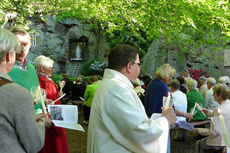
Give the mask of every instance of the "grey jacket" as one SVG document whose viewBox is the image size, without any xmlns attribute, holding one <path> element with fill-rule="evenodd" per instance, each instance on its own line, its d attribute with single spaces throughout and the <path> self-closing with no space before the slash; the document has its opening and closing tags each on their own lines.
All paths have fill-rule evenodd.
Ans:
<svg viewBox="0 0 230 153">
<path fill-rule="evenodd" d="M 29 92 L 24 88 L 15 83 L 9 83 L 0 87 L 0 153 L 36 153 L 41 150 L 44 144 L 44 134 L 45 129 L 44 122 L 36 123 L 33 105 L 33 99 Z M 0 71 L 0 79 L 4 78 L 12 81 L 8 75 Z"/>
</svg>

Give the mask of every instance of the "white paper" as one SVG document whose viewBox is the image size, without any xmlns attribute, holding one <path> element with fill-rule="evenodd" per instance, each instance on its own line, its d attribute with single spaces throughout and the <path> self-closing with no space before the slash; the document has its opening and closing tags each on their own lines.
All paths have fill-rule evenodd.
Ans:
<svg viewBox="0 0 230 153">
<path fill-rule="evenodd" d="M 62 98 L 67 94 L 65 92 L 64 94 L 55 100 L 50 103 L 49 105 L 52 105 L 56 102 Z"/>
<path fill-rule="evenodd" d="M 48 110 L 51 115 L 51 119 L 52 121 L 56 126 L 65 128 L 77 130 L 82 131 L 84 131 L 83 127 L 79 124 L 78 123 L 78 110 L 77 105 L 48 105 Z"/>
</svg>

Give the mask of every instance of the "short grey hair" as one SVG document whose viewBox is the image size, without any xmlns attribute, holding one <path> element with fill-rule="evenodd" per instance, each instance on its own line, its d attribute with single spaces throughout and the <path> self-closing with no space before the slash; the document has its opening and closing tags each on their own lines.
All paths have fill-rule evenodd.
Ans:
<svg viewBox="0 0 230 153">
<path fill-rule="evenodd" d="M 187 88 L 188 86 L 189 91 L 193 89 L 196 89 L 197 87 L 197 81 L 193 79 L 189 79 L 185 82 L 187 83 Z"/>
<path fill-rule="evenodd" d="M 39 55 L 41 56 L 36 57 L 34 61 L 34 65 L 37 70 L 40 71 L 40 68 L 43 67 L 47 68 L 52 67 L 53 67 L 53 65 L 54 61 L 48 57 L 47 57 L 43 55 Z"/>
<path fill-rule="evenodd" d="M 223 76 L 219 77 L 219 83 L 224 83 L 225 84 L 229 83 L 229 77 L 227 76 Z"/>
<path fill-rule="evenodd" d="M 201 76 L 199 80 L 203 82 L 204 83 L 206 83 L 207 79 L 205 76 Z"/>
<path fill-rule="evenodd" d="M 5 29 L 1 29 L 0 27 L 0 61 L 1 63 L 4 59 L 7 53 L 19 52 L 21 51 L 21 46 L 17 39 L 15 35 L 9 31 Z"/>
<path fill-rule="evenodd" d="M 216 82 L 215 78 L 211 77 L 207 78 L 207 83 L 212 84 L 210 85 L 215 85 L 216 83 Z"/>
</svg>

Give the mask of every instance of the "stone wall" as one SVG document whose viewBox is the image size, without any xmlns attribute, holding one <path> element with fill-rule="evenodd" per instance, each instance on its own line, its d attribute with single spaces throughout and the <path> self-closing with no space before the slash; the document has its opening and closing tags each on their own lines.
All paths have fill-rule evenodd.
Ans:
<svg viewBox="0 0 230 153">
<path fill-rule="evenodd" d="M 175 48 L 166 48 L 164 44 L 162 42 L 158 41 L 153 41 L 153 42 L 149 48 L 147 54 L 143 57 L 142 62 L 143 62 L 142 71 L 143 74 L 149 75 L 154 77 L 155 70 L 160 66 L 165 63 L 169 63 L 171 65 L 175 68 L 177 72 L 177 76 L 185 71 L 189 68 L 194 69 L 199 69 L 201 68 L 206 71 L 208 75 L 213 77 L 218 80 L 220 76 L 221 76 L 225 75 L 230 76 L 230 68 L 228 67 L 224 67 L 224 51 L 222 50 L 213 51 L 215 50 L 212 48 L 205 47 L 193 52 L 189 52 L 183 53 L 179 51 Z"/>
<path fill-rule="evenodd" d="M 90 24 L 84 24 L 77 20 L 67 19 L 63 21 L 56 21 L 56 18 L 51 16 L 47 16 L 47 18 L 44 22 L 38 18 L 32 18 L 30 28 L 33 32 L 31 33 L 33 41 L 33 45 L 29 54 L 28 57 L 29 60 L 33 61 L 35 57 L 42 54 L 51 58 L 55 61 L 54 69 L 59 73 L 66 73 L 70 75 L 77 75 L 79 71 L 76 69 L 80 69 L 83 62 L 93 59 L 107 60 L 105 58 L 106 51 L 108 50 L 108 43 L 106 42 L 102 31 L 94 29 Z M 78 39 L 80 38 L 83 37 L 87 39 L 87 45 L 86 49 L 84 53 L 84 60 L 71 60 L 70 53 L 70 39 Z M 60 58 L 64 59 L 64 61 L 59 61 Z"/>
</svg>

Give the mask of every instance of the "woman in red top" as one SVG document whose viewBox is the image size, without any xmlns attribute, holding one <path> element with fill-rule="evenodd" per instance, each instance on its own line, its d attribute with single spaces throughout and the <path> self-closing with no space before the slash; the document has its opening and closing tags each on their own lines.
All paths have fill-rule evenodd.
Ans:
<svg viewBox="0 0 230 153">
<path fill-rule="evenodd" d="M 40 86 L 40 87 L 45 89 L 46 91 L 47 99 L 55 100 L 56 99 L 59 97 L 59 92 L 57 88 L 57 86 L 52 80 L 50 77 L 51 77 L 54 69 L 53 70 L 53 65 L 54 61 L 51 59 L 42 55 L 37 57 L 36 58 L 34 61 L 34 65 L 36 68 L 37 69 Z M 68 146 L 66 133 L 64 128 L 53 126 L 53 127 L 46 129 L 45 139 L 45 143 L 43 149 L 38 153 L 68 153 Z M 56 104 L 61 104 L 60 100 L 55 103 Z"/>
</svg>

